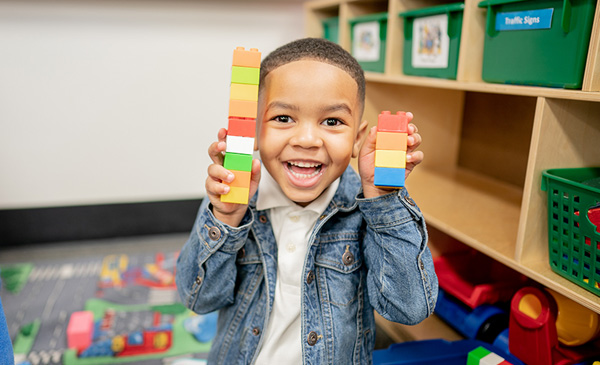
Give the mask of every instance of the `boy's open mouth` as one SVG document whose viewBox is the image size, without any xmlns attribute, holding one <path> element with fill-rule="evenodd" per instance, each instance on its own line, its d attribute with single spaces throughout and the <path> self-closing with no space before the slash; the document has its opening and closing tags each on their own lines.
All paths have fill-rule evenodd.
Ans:
<svg viewBox="0 0 600 365">
<path fill-rule="evenodd" d="M 287 169 L 295 178 L 300 179 L 309 179 L 315 177 L 321 173 L 323 165 L 320 163 L 315 162 L 297 161 L 288 161 L 286 165 L 287 165 Z"/>
</svg>

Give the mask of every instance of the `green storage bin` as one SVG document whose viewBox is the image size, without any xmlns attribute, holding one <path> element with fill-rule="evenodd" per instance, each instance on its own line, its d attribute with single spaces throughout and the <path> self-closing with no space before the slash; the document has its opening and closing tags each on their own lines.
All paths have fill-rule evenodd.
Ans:
<svg viewBox="0 0 600 365">
<path fill-rule="evenodd" d="M 548 200 L 548 225 L 549 259 L 552 270 L 595 294 L 600 296 L 600 224 L 599 220 L 600 208 L 600 168 L 575 168 L 573 169 L 551 169 L 543 171 L 541 189 L 547 192 Z"/>
<path fill-rule="evenodd" d="M 454 3 L 445 5 L 413 10 L 400 13 L 399 16 L 404 18 L 403 73 L 407 75 L 424 76 L 451 79 L 456 79 L 459 52 L 463 17 L 464 3 Z"/>
<path fill-rule="evenodd" d="M 384 72 L 385 66 L 386 34 L 387 36 L 387 12 L 367 15 L 354 18 L 349 20 L 351 28 L 352 54 L 357 60 L 361 66 L 365 71 Z"/>
<path fill-rule="evenodd" d="M 322 20 L 323 32 L 323 38 L 335 43 L 339 43 L 339 17 L 330 17 Z"/>
<path fill-rule="evenodd" d="M 479 7 L 487 7 L 487 17 L 485 34 L 482 77 L 486 82 L 556 87 L 574 89 L 581 88 L 595 9 L 596 0 L 487 0 L 479 3 Z"/>
</svg>

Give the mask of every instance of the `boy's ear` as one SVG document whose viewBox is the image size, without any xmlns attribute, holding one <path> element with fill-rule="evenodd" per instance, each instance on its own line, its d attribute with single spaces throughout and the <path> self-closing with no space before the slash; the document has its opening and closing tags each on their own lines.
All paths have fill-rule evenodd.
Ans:
<svg viewBox="0 0 600 365">
<path fill-rule="evenodd" d="M 358 157 L 362 143 L 364 137 L 366 133 L 368 125 L 368 123 L 365 119 L 359 126 L 357 131 L 355 140 L 352 151 L 352 157 L 354 158 Z"/>
</svg>

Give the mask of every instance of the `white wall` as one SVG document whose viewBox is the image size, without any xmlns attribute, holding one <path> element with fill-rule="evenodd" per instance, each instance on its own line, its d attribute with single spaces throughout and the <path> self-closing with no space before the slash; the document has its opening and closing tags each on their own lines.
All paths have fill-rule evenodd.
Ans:
<svg viewBox="0 0 600 365">
<path fill-rule="evenodd" d="M 220 127 L 226 127 L 232 52 L 236 46 L 258 48 L 264 55 L 283 43 L 303 36 L 303 13 L 300 1 L 231 1 L 107 0 L 39 1 L 0 1 L 0 209 L 197 198 L 204 194 L 204 182 L 209 161 L 206 151 Z"/>
</svg>

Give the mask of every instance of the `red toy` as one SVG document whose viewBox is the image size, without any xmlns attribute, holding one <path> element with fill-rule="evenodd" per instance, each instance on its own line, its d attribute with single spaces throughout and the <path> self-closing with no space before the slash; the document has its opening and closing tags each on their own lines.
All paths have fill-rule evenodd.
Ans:
<svg viewBox="0 0 600 365">
<path fill-rule="evenodd" d="M 511 302 L 511 310 L 509 328 L 509 348 L 511 353 L 529 365 L 567 365 L 576 364 L 585 360 L 591 360 L 600 357 L 600 349 L 592 343 L 572 348 L 560 345 L 558 339 L 556 322 L 558 314 L 558 307 L 551 294 L 535 287 L 525 287 L 517 292 Z"/>
</svg>

